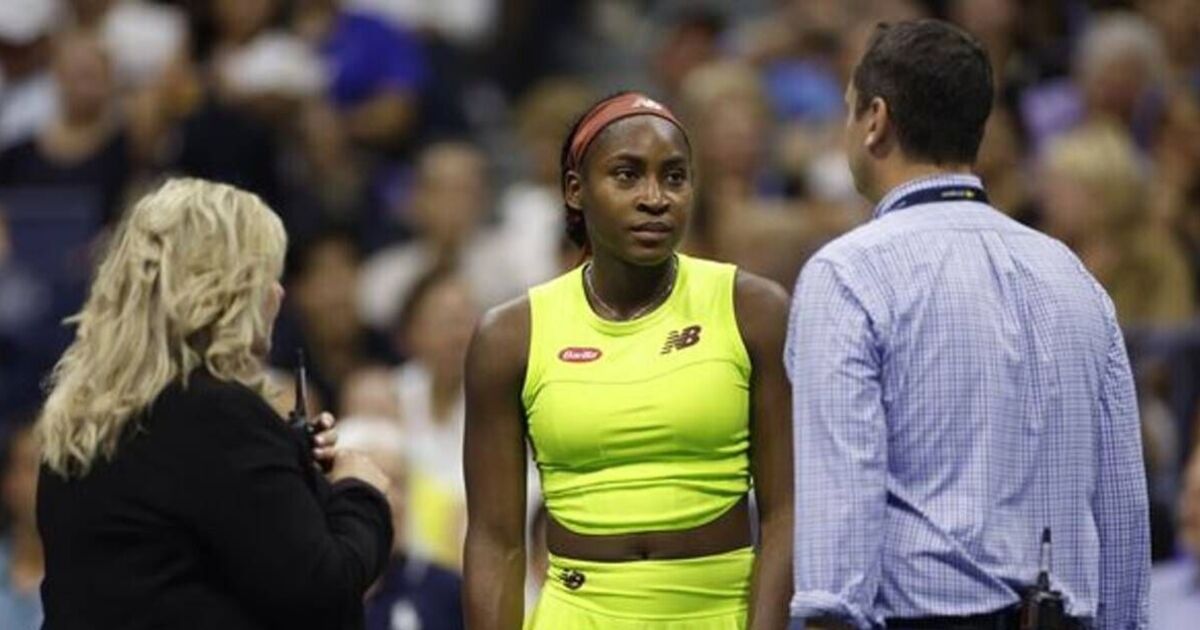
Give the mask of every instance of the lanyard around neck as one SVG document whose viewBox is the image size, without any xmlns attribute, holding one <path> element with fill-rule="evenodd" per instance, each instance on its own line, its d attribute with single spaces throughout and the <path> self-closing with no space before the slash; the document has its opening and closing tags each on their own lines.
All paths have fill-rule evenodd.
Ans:
<svg viewBox="0 0 1200 630">
<path fill-rule="evenodd" d="M 923 204 L 942 202 L 967 201 L 972 201 L 986 204 L 990 203 L 986 192 L 978 186 L 958 184 L 920 189 L 904 195 L 888 206 L 885 211 L 897 210 Z"/>
</svg>

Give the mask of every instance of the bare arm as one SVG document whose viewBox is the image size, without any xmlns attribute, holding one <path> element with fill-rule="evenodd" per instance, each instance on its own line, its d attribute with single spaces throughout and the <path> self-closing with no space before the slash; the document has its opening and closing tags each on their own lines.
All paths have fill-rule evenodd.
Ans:
<svg viewBox="0 0 1200 630">
<path fill-rule="evenodd" d="M 787 328 L 788 300 L 786 293 L 775 283 L 750 274 L 739 272 L 735 290 L 735 306 L 739 326 L 752 363 L 751 392 L 751 461 L 759 518 L 761 544 L 756 558 L 751 595 L 750 629 L 784 629 L 788 622 L 788 604 L 792 594 L 793 475 L 791 423 L 791 396 L 783 362 L 783 347 Z"/>
<path fill-rule="evenodd" d="M 520 399 L 527 357 L 530 328 L 530 311 L 528 301 L 523 299 L 494 309 L 486 315 L 476 330 L 466 360 L 466 421 L 464 455 L 468 516 L 468 527 L 464 555 L 464 610 L 467 627 L 473 630 L 516 630 L 522 626 L 526 553 L 524 523 L 526 492 L 524 420 Z"/>
</svg>

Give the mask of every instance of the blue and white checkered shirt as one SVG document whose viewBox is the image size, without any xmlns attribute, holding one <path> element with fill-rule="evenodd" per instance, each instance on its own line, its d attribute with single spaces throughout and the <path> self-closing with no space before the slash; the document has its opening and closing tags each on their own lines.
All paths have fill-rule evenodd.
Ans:
<svg viewBox="0 0 1200 630">
<path fill-rule="evenodd" d="M 794 617 L 833 616 L 863 628 L 881 626 L 886 618 L 983 614 L 1012 606 L 1038 573 L 1040 532 L 1048 526 L 1053 534 L 1053 586 L 1064 593 L 1071 616 L 1091 617 L 1099 629 L 1145 628 L 1149 562 L 1148 507 L 1134 384 L 1111 300 L 1064 244 L 1021 225 L 987 205 L 972 201 L 937 202 L 896 209 L 893 204 L 912 191 L 941 186 L 981 186 L 972 175 L 944 175 L 910 182 L 888 194 L 876 208 L 876 219 L 826 246 L 803 268 L 795 292 L 786 351 L 787 368 L 793 385 L 796 471 L 795 593 L 791 606 Z"/>
</svg>

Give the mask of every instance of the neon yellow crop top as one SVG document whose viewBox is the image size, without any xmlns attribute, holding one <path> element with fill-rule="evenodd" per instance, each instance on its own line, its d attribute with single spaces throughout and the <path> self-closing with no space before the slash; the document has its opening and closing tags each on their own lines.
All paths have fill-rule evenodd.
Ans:
<svg viewBox="0 0 1200 630">
<path fill-rule="evenodd" d="M 670 297 L 652 312 L 629 322 L 605 321 L 592 311 L 584 292 L 580 267 L 530 291 L 532 322 L 529 357 L 522 399 L 548 510 L 557 522 L 579 534 L 600 535 L 691 529 L 717 518 L 749 490 L 749 388 L 751 364 L 736 322 L 733 302 L 735 266 L 680 256 L 676 282 Z"/>
</svg>

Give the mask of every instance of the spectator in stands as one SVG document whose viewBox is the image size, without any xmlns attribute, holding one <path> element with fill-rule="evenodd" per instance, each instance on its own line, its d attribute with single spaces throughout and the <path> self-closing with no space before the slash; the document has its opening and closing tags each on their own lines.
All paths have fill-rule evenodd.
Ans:
<svg viewBox="0 0 1200 630">
<path fill-rule="evenodd" d="M 61 8 L 59 0 L 6 0 L 0 4 L 0 150 L 28 139 L 55 117 L 58 103 L 50 70 L 52 51 L 51 37 Z"/>
<path fill-rule="evenodd" d="M 678 7 L 668 19 L 657 39 L 652 59 L 653 75 L 668 101 L 675 100 L 687 76 L 698 67 L 717 60 L 721 54 L 721 38 L 726 29 L 726 19 L 715 8 L 701 4 L 697 6 Z"/>
<path fill-rule="evenodd" d="M 559 176 L 559 166 L 561 138 L 570 127 L 574 117 L 594 100 L 590 90 L 580 82 L 570 79 L 547 79 L 533 87 L 518 103 L 514 116 L 516 128 L 526 166 L 524 176 L 509 186 L 502 194 L 499 203 L 500 226 L 510 255 L 517 259 L 516 270 L 525 285 L 532 286 L 559 274 L 559 253 L 564 233 Z"/>
<path fill-rule="evenodd" d="M 1150 222 L 1146 204 L 1147 179 L 1135 147 L 1124 128 L 1109 124 L 1097 123 L 1072 132 L 1054 141 L 1047 149 L 1042 175 L 1043 197 L 1042 229 L 1070 245 L 1112 296 L 1119 319 L 1124 326 L 1151 325 L 1178 325 L 1193 316 L 1195 307 L 1191 274 L 1185 257 L 1173 235 Z"/>
<path fill-rule="evenodd" d="M 829 226 L 817 212 L 807 212 L 787 196 L 786 184 L 773 166 L 772 132 L 774 123 L 761 79 L 752 66 L 728 60 L 699 67 L 685 80 L 682 101 L 695 133 L 693 140 L 704 183 L 697 191 L 697 205 L 684 249 L 690 253 L 729 262 L 789 286 L 806 258 L 824 239 L 849 227 L 847 213 L 835 212 L 835 225 Z"/>
<path fill-rule="evenodd" d="M 503 5 L 499 0 L 443 0 L 435 3 L 425 0 L 345 0 L 346 4 L 360 11 L 376 13 L 387 18 L 394 23 L 412 29 L 431 33 L 456 45 L 469 48 L 477 45 L 493 33 Z"/>
<path fill-rule="evenodd" d="M 396 372 L 386 365 L 364 367 L 351 374 L 344 382 L 339 397 L 339 417 L 365 416 L 389 418 L 398 424 L 404 423 L 396 386 Z"/>
<path fill-rule="evenodd" d="M 305 0 L 300 2 L 295 28 L 317 48 L 330 71 L 329 98 L 340 114 L 350 137 L 359 144 L 379 149 L 394 150 L 408 140 L 418 122 L 419 100 L 430 74 L 423 43 L 415 34 L 372 14 L 342 7 L 342 0 Z"/>
<path fill-rule="evenodd" d="M 70 9 L 76 25 L 85 29 L 91 29 L 98 28 L 119 0 L 70 0 Z"/>
<path fill-rule="evenodd" d="M 342 397 L 342 415 L 366 414 L 392 418 L 403 427 L 407 451 L 409 496 L 404 529 L 409 551 L 457 570 L 461 567 L 461 554 L 466 522 L 462 453 L 464 423 L 463 372 L 466 349 L 481 310 L 466 279 L 449 267 L 429 269 L 416 283 L 400 309 L 392 332 L 396 353 L 408 359 L 397 369 L 389 371 L 373 367 L 360 370 L 349 378 Z M 537 496 L 535 469 L 530 463 L 529 496 Z M 541 580 L 539 575 L 530 573 L 529 580 Z"/>
<path fill-rule="evenodd" d="M 38 590 L 44 573 L 44 558 L 37 530 L 35 508 L 39 459 L 38 452 L 31 425 L 24 423 L 13 423 L 0 439 L 0 628 L 7 630 L 35 630 L 41 627 L 42 609 Z"/>
<path fill-rule="evenodd" d="M 1021 141 L 1013 117 L 1009 111 L 999 107 L 994 109 L 986 125 L 983 139 L 974 169 L 987 184 L 989 197 L 998 209 L 1024 222 L 1030 213 L 1031 192 L 1027 183 L 1027 174 L 1024 169 Z"/>
<path fill-rule="evenodd" d="M 290 250 L 286 283 L 289 297 L 277 327 L 272 347 L 271 364 L 284 369 L 295 368 L 297 348 L 304 348 L 310 382 L 329 409 L 340 409 L 339 393 L 347 377 L 360 368 L 390 361 L 392 357 L 386 339 L 362 325 L 355 306 L 355 288 L 359 281 L 360 260 L 356 244 L 349 233 L 340 229 L 328 229 L 298 241 Z"/>
<path fill-rule="evenodd" d="M 694 141 L 699 169 L 705 178 L 687 239 L 687 248 L 696 254 L 726 260 L 736 258 L 736 243 L 746 232 L 746 223 L 753 220 L 748 215 L 759 212 L 764 198 L 780 196 L 781 182 L 771 178 L 774 174 L 767 167 L 770 156 L 770 111 L 760 77 L 751 66 L 735 62 L 719 62 L 699 67 L 688 76 L 682 88 L 682 107 L 695 132 Z"/>
<path fill-rule="evenodd" d="M 396 317 L 398 305 L 403 304 L 419 276 L 425 269 L 444 265 L 457 269 L 468 282 L 473 293 L 483 305 L 493 305 L 515 296 L 528 285 L 523 284 L 503 238 L 484 224 L 492 202 L 487 159 L 479 148 L 467 142 L 448 141 L 431 144 L 418 156 L 412 189 L 403 205 L 404 220 L 411 224 L 416 234 L 414 240 L 380 250 L 366 261 L 359 289 L 359 307 L 364 320 L 378 330 L 387 330 Z"/>
<path fill-rule="evenodd" d="M 1200 89 L 1192 90 L 1177 88 L 1168 104 L 1163 125 L 1151 153 L 1153 171 L 1148 200 L 1152 221 L 1181 238 L 1190 254 L 1190 264 L 1194 277 L 1200 280 Z"/>
<path fill-rule="evenodd" d="M 1113 12 L 1093 17 L 1078 43 L 1073 58 L 1073 76 L 1068 80 L 1050 80 L 1029 90 L 1022 96 L 1020 106 L 1023 121 L 1036 152 L 1041 150 L 1049 140 L 1086 122 L 1105 120 L 1124 126 L 1132 133 L 1139 147 L 1149 147 L 1160 126 L 1163 111 L 1168 64 L 1161 36 L 1143 16 L 1127 12 Z"/>
<path fill-rule="evenodd" d="M 463 368 L 467 346 L 481 310 L 465 279 L 450 270 L 443 268 L 430 271 L 417 282 L 397 317 L 394 340 L 408 359 L 395 375 L 394 386 L 405 428 L 411 477 L 410 515 L 407 530 L 411 549 L 457 570 L 461 565 L 461 554 L 466 524 L 465 491 L 461 465 L 464 415 Z"/>
<path fill-rule="evenodd" d="M 1161 34 L 1143 17 L 1130 13 L 1116 13 L 1097 16 L 1080 44 L 1078 73 L 1087 120 L 1103 119 L 1114 120 L 1128 127 L 1141 147 L 1151 142 L 1162 112 L 1169 67 Z"/>
<path fill-rule="evenodd" d="M 272 170 L 264 177 L 277 180 L 281 217 L 290 233 L 311 235 L 329 223 L 349 223 L 361 214 L 370 170 L 349 141 L 345 124 L 325 98 L 327 86 L 336 76 L 337 68 L 331 68 L 307 40 L 281 28 L 268 28 L 243 45 L 232 47 L 216 60 L 215 94 L 218 111 L 227 110 L 227 115 L 245 117 L 245 124 L 257 126 L 270 139 L 277 154 L 275 162 L 258 166 Z"/>
<path fill-rule="evenodd" d="M 207 10 L 201 12 L 210 18 L 213 30 L 212 54 L 218 59 L 228 53 L 251 42 L 260 35 L 272 29 L 283 25 L 288 7 L 283 0 L 209 0 Z"/>
<path fill-rule="evenodd" d="M 277 79 L 273 73 L 251 72 L 249 68 L 260 36 L 283 36 L 272 28 L 282 23 L 285 7 L 280 0 L 212 0 L 192 21 L 192 40 L 189 52 L 169 74 L 176 93 L 160 106 L 171 110 L 161 115 L 168 118 L 157 133 L 163 160 L 168 170 L 197 177 L 232 184 L 259 195 L 286 217 L 288 209 L 281 204 L 280 157 L 279 143 L 270 126 L 236 105 L 240 80 L 231 78 L 246 70 L 243 80 L 252 85 L 255 78 Z"/>
<path fill-rule="evenodd" d="M 182 52 L 187 34 L 186 14 L 180 6 L 146 0 L 71 0 L 70 4 L 76 28 L 93 33 L 104 41 L 106 50 L 112 59 L 113 70 L 118 84 L 131 92 L 139 90 L 159 80 L 170 64 Z"/>
<path fill-rule="evenodd" d="M 99 38 L 84 31 L 64 35 L 56 44 L 53 66 L 55 87 L 61 101 L 57 115 L 32 138 L 0 152 L 0 186 L 38 186 L 75 189 L 95 206 L 97 223 L 112 224 L 117 220 L 132 173 L 130 144 L 117 107 L 113 73 L 108 54 Z"/>
<path fill-rule="evenodd" d="M 1195 44 L 1200 36 L 1200 22 L 1197 18 L 1195 3 L 1190 0 L 1138 0 L 1132 4 L 1149 20 L 1162 35 L 1166 50 L 1173 82 L 1185 86 L 1195 93 L 1200 93 L 1200 48 Z"/>
<path fill-rule="evenodd" d="M 1016 0 L 951 0 L 948 4 L 947 11 L 949 19 L 978 38 L 987 51 L 997 85 L 996 91 L 1003 94 L 1012 58 L 1017 54 L 1017 37 L 1019 27 L 1020 7 Z"/>
<path fill-rule="evenodd" d="M 364 451 L 385 472 L 391 483 L 388 496 L 395 533 L 391 559 L 383 574 L 369 592 L 366 601 L 365 630 L 462 630 L 464 626 L 461 607 L 461 577 L 455 572 L 407 548 L 405 531 L 410 521 L 408 496 L 409 474 L 407 435 L 397 424 L 394 418 L 367 416 L 345 417 L 339 424 L 339 445 Z"/>
<path fill-rule="evenodd" d="M 1200 449 L 1194 449 L 1186 468 L 1179 503 L 1179 532 L 1183 550 L 1177 559 L 1157 565 L 1152 569 L 1150 588 L 1150 613 L 1151 627 L 1157 630 L 1188 630 L 1194 627 L 1200 612 L 1200 572 L 1196 560 L 1200 555 Z"/>
<path fill-rule="evenodd" d="M 33 341 L 38 337 L 36 330 L 45 328 L 45 320 L 49 314 L 53 298 L 51 289 L 45 279 L 38 276 L 17 261 L 3 208 L 0 208 L 0 417 L 26 405 L 34 405 L 40 399 L 38 366 L 42 363 L 42 353 Z"/>
</svg>

